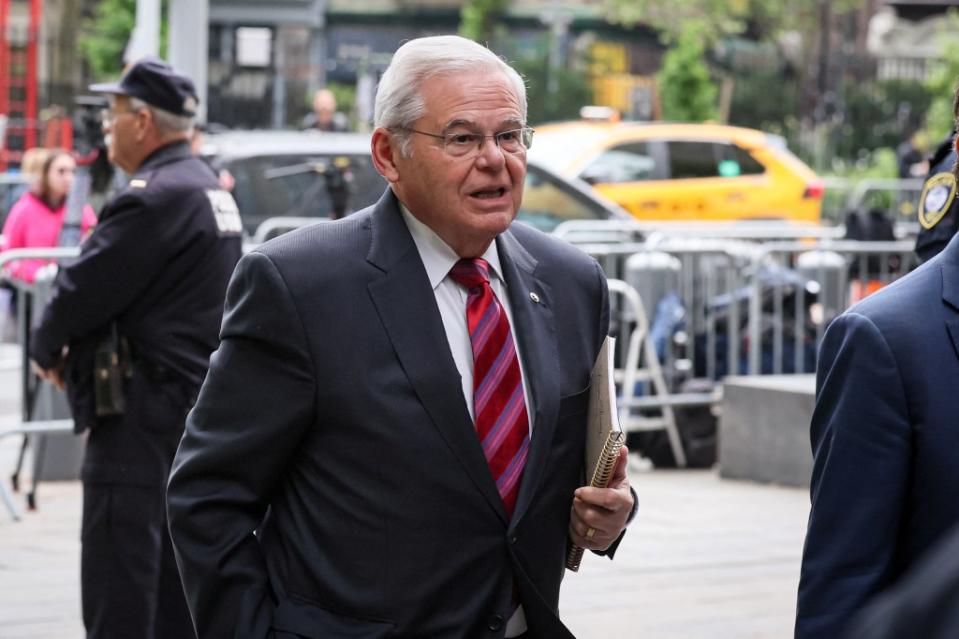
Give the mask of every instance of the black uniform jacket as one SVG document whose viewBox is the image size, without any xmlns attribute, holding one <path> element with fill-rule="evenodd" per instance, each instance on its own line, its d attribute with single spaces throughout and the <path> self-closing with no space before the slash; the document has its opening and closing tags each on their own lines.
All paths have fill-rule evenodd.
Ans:
<svg viewBox="0 0 959 639">
<path fill-rule="evenodd" d="M 513 519 L 508 519 L 474 430 L 429 278 L 390 190 L 376 205 L 340 221 L 319 223 L 273 240 L 241 259 L 229 289 L 220 344 L 179 448 L 168 487 L 168 515 L 184 585 L 200 637 L 503 637 L 515 583 L 533 637 L 570 637 L 558 616 L 559 587 L 563 577 L 573 490 L 584 484 L 583 462 L 589 374 L 608 327 L 608 295 L 604 275 L 596 262 L 571 246 L 517 223 L 496 239 L 534 409 L 530 450 Z"/>
<path fill-rule="evenodd" d="M 145 160 L 124 188 L 104 206 L 94 231 L 82 244 L 80 257 L 59 269 L 50 300 L 31 338 L 30 355 L 44 368 L 55 365 L 64 346 L 68 346 L 67 384 L 78 431 L 99 424 L 93 413 L 92 376 L 94 347 L 114 322 L 130 346 L 134 376 L 125 383 L 130 419 L 147 410 L 137 404 L 137 397 L 167 382 L 171 401 L 188 401 L 205 377 L 210 353 L 216 348 L 226 286 L 242 251 L 238 214 L 230 196 L 221 191 L 211 170 L 191 154 L 187 143 L 180 142 L 161 147 Z"/>
<path fill-rule="evenodd" d="M 915 250 L 921 261 L 926 261 L 940 252 L 949 242 L 959 228 L 959 198 L 957 198 L 957 183 L 954 172 L 957 158 L 952 134 L 937 148 L 930 162 L 931 168 L 924 183 L 919 202 L 918 218 L 920 226 L 916 242 Z"/>
</svg>

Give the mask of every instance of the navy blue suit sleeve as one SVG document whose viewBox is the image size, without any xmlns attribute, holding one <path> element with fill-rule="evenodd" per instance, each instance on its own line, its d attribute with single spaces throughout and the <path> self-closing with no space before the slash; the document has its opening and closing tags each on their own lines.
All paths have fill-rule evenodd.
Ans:
<svg viewBox="0 0 959 639">
<path fill-rule="evenodd" d="M 149 214 L 140 198 L 133 196 L 124 196 L 111 207 L 111 214 L 100 223 L 82 245 L 80 257 L 59 269 L 53 293 L 32 336 L 31 355 L 41 366 L 48 367 L 55 363 L 63 346 L 100 328 L 116 317 L 136 299 L 168 262 L 169 258 L 164 252 L 158 237 L 156 216 Z M 153 238 L 150 250 L 144 250 L 144 237 Z"/>
<path fill-rule="evenodd" d="M 266 566 L 254 533 L 266 514 L 270 498 L 314 417 L 315 374 L 306 342 L 306 334 L 290 292 L 270 258 L 253 252 L 241 260 L 229 285 L 219 349 L 214 353 L 208 374 L 175 458 L 168 487 L 167 503 L 170 529 L 189 605 L 200 637 L 267 637 L 273 611 Z"/>
<path fill-rule="evenodd" d="M 814 460 L 811 484 L 812 503 L 802 562 L 795 637 L 799 639 L 840 637 L 845 623 L 870 597 L 888 584 L 908 485 L 911 432 L 905 393 L 895 355 L 874 322 L 860 314 L 848 313 L 835 320 L 824 335 L 817 372 L 817 398 L 810 429 Z"/>
</svg>

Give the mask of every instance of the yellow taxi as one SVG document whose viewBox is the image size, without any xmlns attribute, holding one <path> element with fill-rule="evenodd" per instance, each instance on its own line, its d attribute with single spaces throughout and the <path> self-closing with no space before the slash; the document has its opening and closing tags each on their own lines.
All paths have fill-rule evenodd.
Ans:
<svg viewBox="0 0 959 639">
<path fill-rule="evenodd" d="M 814 172 L 788 150 L 782 138 L 753 129 L 711 124 L 597 121 L 578 121 L 537 125 L 529 155 L 564 176 L 577 177 L 589 183 L 604 196 L 620 205 L 638 219 L 646 221 L 694 221 L 781 220 L 803 223 L 819 223 L 824 185 Z"/>
</svg>

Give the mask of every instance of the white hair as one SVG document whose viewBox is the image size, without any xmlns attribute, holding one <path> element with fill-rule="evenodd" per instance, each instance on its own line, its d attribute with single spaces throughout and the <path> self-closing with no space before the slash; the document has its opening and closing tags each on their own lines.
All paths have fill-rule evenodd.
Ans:
<svg viewBox="0 0 959 639">
<path fill-rule="evenodd" d="M 500 71 L 512 83 L 521 109 L 523 120 L 527 115 L 526 87 L 522 77 L 502 59 L 485 47 L 471 40 L 458 36 L 447 35 L 418 38 L 407 42 L 398 49 L 380 80 L 376 94 L 374 110 L 374 125 L 392 131 L 399 140 L 402 154 L 407 157 L 409 150 L 409 128 L 424 114 L 425 106 L 420 90 L 423 81 L 428 78 L 443 75 L 460 75 L 465 82 L 469 82 L 468 73 L 483 70 Z"/>
<path fill-rule="evenodd" d="M 130 96 L 129 101 L 130 108 L 133 112 L 142 109 L 147 109 L 152 113 L 158 136 L 162 138 L 174 136 L 179 137 L 181 133 L 187 136 L 192 134 L 194 124 L 194 120 L 193 116 L 180 116 L 150 104 L 140 99 Z"/>
</svg>

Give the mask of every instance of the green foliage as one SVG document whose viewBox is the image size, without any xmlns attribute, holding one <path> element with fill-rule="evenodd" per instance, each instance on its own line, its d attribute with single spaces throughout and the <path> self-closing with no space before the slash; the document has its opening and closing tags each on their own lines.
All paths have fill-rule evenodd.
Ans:
<svg viewBox="0 0 959 639">
<path fill-rule="evenodd" d="M 89 65 L 94 78 L 101 79 L 118 75 L 123 69 L 123 53 L 135 23 L 136 0 L 102 0 L 96 6 L 93 18 L 85 22 L 84 29 L 79 41 L 80 52 Z"/>
<path fill-rule="evenodd" d="M 556 82 L 556 95 L 550 95 L 548 90 L 549 84 L 548 39 L 544 36 L 539 46 L 518 56 L 508 55 L 512 65 L 526 81 L 528 106 L 528 122 L 535 125 L 544 122 L 569 119 L 578 119 L 580 107 L 593 103 L 593 92 L 584 69 L 585 65 L 583 60 L 569 60 L 566 68 L 560 69 Z"/>
<path fill-rule="evenodd" d="M 868 152 L 863 152 L 857 160 L 850 162 L 839 159 L 833 160 L 831 176 L 846 179 L 852 189 L 860 180 L 871 179 L 895 179 L 899 177 L 896 151 L 892 148 L 878 148 Z M 837 190 L 831 193 L 828 189 L 823 204 L 823 219 L 834 222 L 842 221 L 849 193 L 845 190 Z M 897 193 L 889 190 L 872 190 L 861 204 L 868 208 L 876 207 L 885 210 L 891 210 Z"/>
<path fill-rule="evenodd" d="M 698 27 L 691 26 L 686 28 L 680 35 L 676 43 L 664 56 L 661 70 L 657 76 L 663 116 L 665 120 L 697 122 L 717 118 L 717 87 L 710 77 L 710 73 L 705 61 L 705 51 Z"/>
<path fill-rule="evenodd" d="M 88 64 L 95 79 L 101 79 L 118 76 L 122 71 L 124 64 L 123 55 L 135 25 L 136 7 L 136 0 L 100 0 L 96 5 L 93 18 L 84 22 L 78 44 L 81 55 Z M 167 20 L 167 1 L 161 3 L 160 57 L 165 57 L 168 27 Z"/>
<path fill-rule="evenodd" d="M 898 163 L 896 152 L 893 148 L 884 147 L 875 149 L 870 152 L 863 152 L 857 160 L 851 161 L 836 160 L 833 164 L 832 175 L 849 179 L 854 182 L 863 179 L 898 179 Z"/>
<path fill-rule="evenodd" d="M 953 37 L 959 27 L 959 13 L 952 9 L 948 14 L 946 27 L 941 35 L 942 43 L 942 57 L 931 71 L 926 82 L 925 87 L 933 98 L 926 116 L 927 131 L 932 139 L 940 139 L 953 129 L 955 119 L 953 108 L 953 100 L 959 78 L 959 43 Z"/>
<path fill-rule="evenodd" d="M 834 149 L 835 156 L 846 158 L 858 158 L 874 149 L 894 148 L 921 127 L 932 97 L 921 82 L 906 80 L 887 80 L 871 83 L 850 85 L 846 89 L 844 99 L 844 120 L 839 131 Z"/>
<path fill-rule="evenodd" d="M 842 13 L 860 6 L 863 0 L 671 0 L 667 3 L 660 0 L 605 0 L 607 17 L 612 21 L 629 25 L 643 23 L 661 31 L 667 40 L 675 40 L 686 28 L 691 26 L 701 31 L 701 37 L 708 43 L 712 43 L 725 36 L 749 34 L 760 39 L 773 39 L 784 30 L 815 31 L 818 27 L 821 2 L 830 1 L 832 11 Z"/>
<path fill-rule="evenodd" d="M 500 18 L 506 11 L 508 4 L 508 0 L 468 0 L 461 9 L 459 35 L 481 43 L 488 43 L 493 39 Z"/>
<path fill-rule="evenodd" d="M 783 136 L 789 144 L 790 148 L 796 148 L 799 125 L 798 115 L 801 93 L 801 85 L 792 78 L 784 77 L 784 69 L 770 69 L 772 70 L 749 74 L 743 73 L 735 75 L 729 118 L 730 124 L 758 129 Z M 768 99 L 774 95 L 776 99 Z"/>
</svg>

